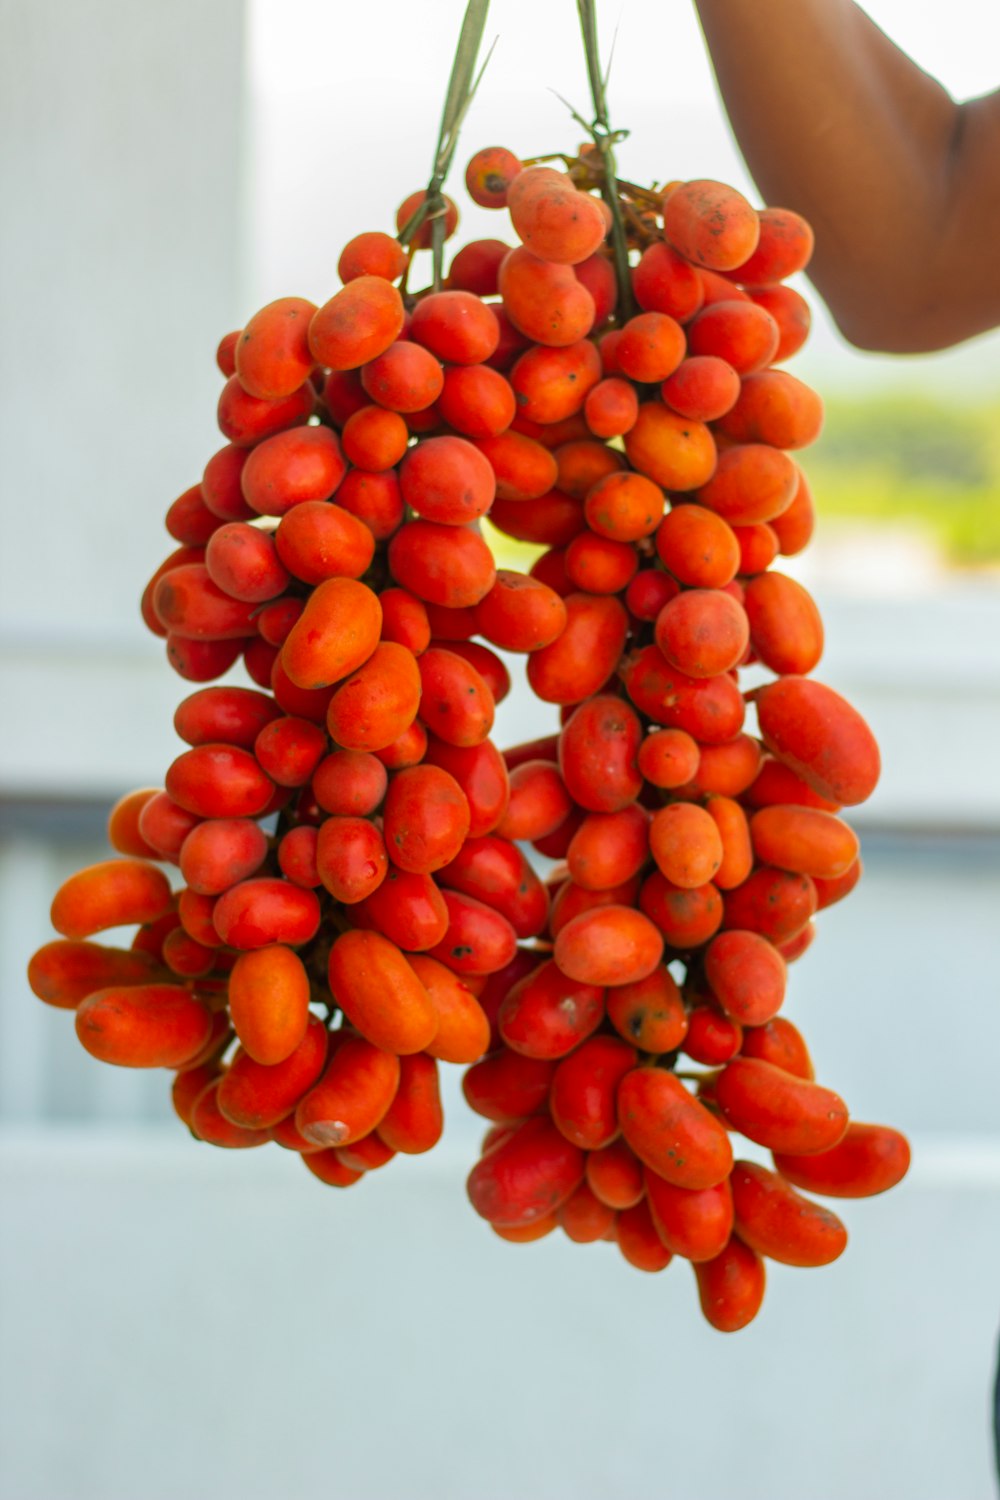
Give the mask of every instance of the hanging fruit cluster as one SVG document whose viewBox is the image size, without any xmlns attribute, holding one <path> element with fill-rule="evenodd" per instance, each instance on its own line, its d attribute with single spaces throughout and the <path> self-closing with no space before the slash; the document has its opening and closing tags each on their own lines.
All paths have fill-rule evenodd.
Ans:
<svg viewBox="0 0 1000 1500">
<path fill-rule="evenodd" d="M 74 1010 L 81 1043 L 105 1063 L 172 1069 L 174 1108 L 198 1139 L 231 1149 L 277 1142 L 324 1182 L 345 1187 L 398 1153 L 429 1150 L 441 1134 L 438 1062 L 467 1063 L 466 1097 L 493 1124 L 468 1186 L 474 1208 L 507 1240 L 535 1239 L 559 1226 L 574 1240 L 613 1239 L 633 1265 L 659 1271 L 676 1255 L 694 1263 L 705 1317 L 718 1329 L 743 1327 L 761 1304 L 765 1256 L 796 1265 L 824 1265 L 845 1247 L 841 1221 L 796 1190 L 857 1197 L 891 1187 L 907 1169 L 906 1141 L 890 1128 L 851 1123 L 841 1098 L 816 1082 L 803 1038 L 781 1014 L 787 968 L 811 943 L 815 912 L 848 894 L 860 875 L 857 837 L 838 812 L 867 798 L 878 778 L 878 748 L 860 715 L 810 675 L 823 650 L 822 623 L 809 593 L 770 564 L 805 547 L 814 524 L 808 485 L 790 454 L 815 439 L 822 419 L 818 397 L 781 367 L 808 333 L 808 307 L 783 281 L 807 263 L 812 235 L 794 212 L 754 209 L 734 190 L 702 180 L 656 192 L 609 180 L 600 150 L 586 148 L 557 170 L 491 147 L 470 161 L 466 182 L 476 203 L 508 211 L 518 244 L 478 239 L 453 255 L 444 286 L 408 292 L 412 252 L 455 230 L 454 204 L 416 193 L 398 211 L 402 242 L 378 230 L 357 235 L 339 257 L 340 290 L 322 307 L 292 296 L 267 305 L 219 346 L 221 448 L 166 514 L 174 549 L 144 592 L 143 615 L 182 678 L 207 685 L 241 662 L 254 686 L 198 686 L 178 707 L 174 726 L 187 747 L 167 769 L 164 788 L 132 792 L 112 810 L 109 840 L 121 856 L 71 876 L 52 904 L 58 938 L 31 960 L 31 986 L 45 1002 Z M 510 677 L 495 649 L 524 654 L 534 695 L 563 712 L 563 729 L 501 755 L 489 737 Z M 478 525 L 486 516 L 498 531 L 543 548 L 529 574 L 498 568 Z M 733 1157 L 732 1132 L 773 1151 L 776 1171 Z M 561 862 L 545 886 L 521 847 Z M 128 923 L 139 928 L 129 948 L 92 941 Z M 738 674 L 755 663 L 764 684 L 745 690 Z"/>
</svg>

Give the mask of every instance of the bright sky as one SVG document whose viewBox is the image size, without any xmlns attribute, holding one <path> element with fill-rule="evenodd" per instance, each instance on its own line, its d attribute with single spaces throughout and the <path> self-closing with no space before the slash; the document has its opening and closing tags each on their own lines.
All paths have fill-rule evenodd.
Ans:
<svg viewBox="0 0 1000 1500">
<path fill-rule="evenodd" d="M 251 243 L 248 307 L 288 293 L 325 300 L 337 286 L 334 268 L 341 243 L 364 228 L 391 228 L 396 204 L 410 191 L 426 184 L 446 79 L 464 0 L 438 0 L 420 7 L 398 0 L 351 4 L 336 0 L 251 0 L 252 164 L 248 227 Z M 601 10 L 605 54 L 619 24 L 609 94 L 613 120 L 632 132 L 618 154 L 622 175 L 641 181 L 713 176 L 753 193 L 725 121 L 690 0 L 610 0 Z M 586 111 L 586 81 L 574 0 L 494 0 L 486 37 L 499 36 L 497 48 L 463 131 L 454 174 L 458 187 L 467 157 L 482 144 L 505 144 L 523 156 L 573 147 L 580 135 L 553 89 Z M 1000 83 L 1000 8 L 990 0 L 949 0 L 946 12 L 929 0 L 871 0 L 865 7 L 876 22 L 959 99 L 987 91 Z M 847 349 L 818 308 L 811 346 L 796 360 L 796 371 L 830 389 L 889 382 L 1000 393 L 1000 332 L 945 354 L 898 361 Z M 460 237 L 505 234 L 496 216 L 463 201 Z"/>
</svg>

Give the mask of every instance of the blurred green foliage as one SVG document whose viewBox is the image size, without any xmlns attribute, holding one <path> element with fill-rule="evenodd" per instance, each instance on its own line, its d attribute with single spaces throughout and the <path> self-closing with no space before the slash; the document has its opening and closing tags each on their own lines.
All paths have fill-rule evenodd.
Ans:
<svg viewBox="0 0 1000 1500">
<path fill-rule="evenodd" d="M 1000 564 L 1000 405 L 975 406 L 902 392 L 854 398 L 837 397 L 826 401 L 827 416 L 822 438 L 802 457 L 822 522 L 843 521 L 912 526 L 930 537 L 953 565 L 977 567 Z"/>
</svg>

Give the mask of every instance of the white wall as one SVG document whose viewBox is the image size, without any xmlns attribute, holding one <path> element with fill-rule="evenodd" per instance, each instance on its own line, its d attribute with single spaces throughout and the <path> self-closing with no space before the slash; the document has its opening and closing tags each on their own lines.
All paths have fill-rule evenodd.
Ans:
<svg viewBox="0 0 1000 1500">
<path fill-rule="evenodd" d="M 920 1148 L 912 1180 L 890 1196 L 842 1207 L 853 1240 L 841 1261 L 820 1271 L 773 1267 L 759 1320 L 739 1335 L 718 1335 L 700 1320 L 690 1267 L 678 1261 L 657 1277 L 632 1270 L 611 1245 L 575 1246 L 559 1236 L 521 1247 L 499 1242 L 463 1201 L 464 1164 L 446 1149 L 389 1166 L 345 1194 L 319 1185 L 279 1147 L 241 1153 L 115 1137 L 101 1146 L 53 1133 L 0 1143 L 0 1183 L 12 1227 L 0 1235 L 0 1491 L 12 1500 L 565 1500 L 991 1500 L 987 1413 L 997 1319 L 996 1248 L 1000 1238 L 1000 1153 Z"/>
<path fill-rule="evenodd" d="M 0 790 L 65 792 L 120 786 L 123 746 L 143 739 L 143 721 L 167 724 L 176 686 L 163 664 L 162 646 L 139 627 L 136 606 L 144 582 L 174 544 L 163 530 L 163 514 L 174 497 L 199 478 L 206 459 L 221 444 L 213 420 L 220 378 L 214 364 L 215 342 L 239 317 L 242 220 L 243 7 L 239 0 L 176 0 L 156 6 L 115 0 L 0 0 L 0 171 L 4 184 L 4 224 L 0 242 L 0 480 L 4 518 L 0 561 L 0 672 L 5 730 L 0 746 Z"/>
</svg>

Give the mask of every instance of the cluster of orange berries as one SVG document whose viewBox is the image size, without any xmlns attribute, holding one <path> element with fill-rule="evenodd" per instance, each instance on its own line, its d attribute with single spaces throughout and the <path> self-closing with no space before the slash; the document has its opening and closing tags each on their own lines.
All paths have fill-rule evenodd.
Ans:
<svg viewBox="0 0 1000 1500">
<path fill-rule="evenodd" d="M 632 263 L 622 286 L 595 152 L 582 153 L 561 172 L 493 147 L 474 156 L 465 180 L 476 203 L 508 210 L 519 245 L 478 239 L 453 255 L 444 289 L 407 290 L 412 252 L 432 242 L 427 221 L 404 244 L 379 230 L 356 236 L 339 257 L 341 288 L 323 307 L 293 296 L 271 303 L 219 344 L 221 449 L 166 513 L 175 548 L 146 586 L 142 613 L 182 678 L 210 685 L 241 661 L 252 685 L 197 686 L 174 716 L 184 749 L 158 788 L 129 793 L 111 813 L 110 842 L 120 856 L 71 876 L 52 903 L 57 938 L 32 958 L 31 985 L 45 1002 L 74 1010 L 81 1043 L 106 1063 L 172 1069 L 174 1108 L 198 1139 L 231 1149 L 277 1142 L 328 1184 L 347 1187 L 400 1152 L 426 1152 L 441 1134 L 438 1062 L 465 1063 L 468 1102 L 493 1123 L 468 1186 L 473 1205 L 505 1239 L 534 1239 L 560 1226 L 573 1240 L 613 1239 L 633 1265 L 659 1271 L 676 1255 L 694 1263 L 706 1318 L 721 1330 L 745 1326 L 763 1299 L 763 1256 L 803 1266 L 828 1263 L 846 1243 L 841 1221 L 796 1190 L 857 1197 L 890 1187 L 907 1169 L 906 1141 L 893 1130 L 851 1122 L 839 1096 L 817 1084 L 802 1037 L 782 1015 L 787 965 L 809 947 L 815 912 L 850 892 L 860 873 L 857 836 L 837 814 L 869 796 L 880 770 L 872 733 L 850 704 L 809 676 L 823 651 L 822 622 L 807 591 L 769 565 L 807 544 L 814 514 L 806 481 L 790 454 L 819 433 L 819 398 L 780 367 L 807 336 L 808 307 L 783 280 L 808 262 L 812 234 L 796 213 L 763 210 L 717 182 L 676 183 L 664 194 L 618 185 Z M 488 736 L 511 677 L 498 651 L 524 653 L 534 695 L 562 711 L 562 730 L 501 754 Z M 497 568 L 479 524 L 486 516 L 500 532 L 543 548 L 528 574 Z M 732 1131 L 774 1151 L 776 1171 L 733 1159 Z M 128 949 L 92 940 L 128 923 L 139 927 Z M 561 863 L 544 884 L 523 845 Z M 738 674 L 754 662 L 774 676 L 748 691 Z M 424 202 L 417 193 L 398 210 L 402 230 Z M 695 1078 L 676 1067 L 683 1056 L 711 1070 Z M 445 235 L 458 212 L 444 199 Z M 179 868 L 177 891 L 159 865 Z"/>
</svg>

